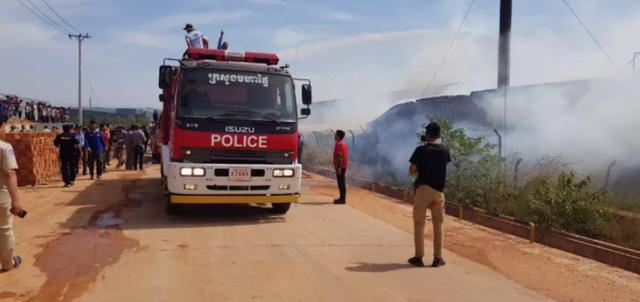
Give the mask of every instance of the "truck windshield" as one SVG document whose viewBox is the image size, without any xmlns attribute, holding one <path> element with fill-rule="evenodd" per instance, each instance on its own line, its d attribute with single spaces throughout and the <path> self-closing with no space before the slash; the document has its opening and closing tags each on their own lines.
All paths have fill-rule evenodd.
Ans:
<svg viewBox="0 0 640 302">
<path fill-rule="evenodd" d="M 228 118 L 239 117 L 271 120 L 276 121 L 296 121 L 295 97 L 291 78 L 286 76 L 263 73 L 228 70 L 200 69 L 186 71 L 183 75 L 180 92 L 178 111 L 178 115 L 182 117 L 196 117 L 207 118 L 211 117 Z"/>
</svg>

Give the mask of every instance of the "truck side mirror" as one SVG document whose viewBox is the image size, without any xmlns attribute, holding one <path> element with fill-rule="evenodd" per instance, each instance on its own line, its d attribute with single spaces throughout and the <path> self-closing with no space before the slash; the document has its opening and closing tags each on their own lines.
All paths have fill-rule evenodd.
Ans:
<svg viewBox="0 0 640 302">
<path fill-rule="evenodd" d="M 158 95 L 159 99 L 160 102 L 164 102 L 170 100 L 169 96 L 164 94 L 165 93 L 161 94 Z"/>
<path fill-rule="evenodd" d="M 303 104 L 308 106 L 312 104 L 312 89 L 310 84 L 303 84 L 302 87 L 302 102 Z"/>
<path fill-rule="evenodd" d="M 173 74 L 173 67 L 168 65 L 161 65 L 159 69 L 159 80 L 158 84 L 159 88 L 163 89 L 170 88 L 171 86 L 171 82 Z"/>
<path fill-rule="evenodd" d="M 302 108 L 301 111 L 301 115 L 306 116 L 304 117 L 310 116 L 311 112 L 311 109 L 309 108 Z"/>
</svg>

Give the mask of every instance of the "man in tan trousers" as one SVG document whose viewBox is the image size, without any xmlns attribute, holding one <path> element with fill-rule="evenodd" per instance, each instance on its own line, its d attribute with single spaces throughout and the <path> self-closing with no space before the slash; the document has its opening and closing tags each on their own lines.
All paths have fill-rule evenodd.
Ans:
<svg viewBox="0 0 640 302">
<path fill-rule="evenodd" d="M 22 261 L 20 257 L 13 254 L 15 245 L 15 240 L 12 225 L 12 215 L 19 215 L 23 210 L 20 204 L 18 193 L 17 180 L 16 171 L 18 167 L 14 151 L 11 145 L 5 142 L 0 140 L 0 262 L 2 271 L 8 271 L 20 265 Z"/>
<path fill-rule="evenodd" d="M 417 176 L 414 183 L 415 191 L 415 198 L 413 212 L 414 226 L 415 256 L 407 261 L 414 266 L 423 267 L 424 263 L 422 259 L 424 255 L 424 233 L 426 213 L 427 209 L 431 210 L 434 235 L 434 259 L 432 263 L 432 267 L 438 267 L 447 264 L 442 257 L 444 206 L 445 199 L 443 193 L 446 181 L 446 171 L 447 163 L 451 161 L 449 150 L 442 145 L 434 143 L 440 138 L 440 127 L 437 123 L 433 122 L 426 126 L 426 134 L 423 139 L 427 143 L 416 148 L 410 160 L 410 166 L 409 171 L 412 176 Z"/>
</svg>

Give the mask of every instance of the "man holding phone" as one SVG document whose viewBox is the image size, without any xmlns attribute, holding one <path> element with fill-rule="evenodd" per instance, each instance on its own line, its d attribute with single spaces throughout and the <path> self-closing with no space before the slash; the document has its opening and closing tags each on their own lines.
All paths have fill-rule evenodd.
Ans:
<svg viewBox="0 0 640 302">
<path fill-rule="evenodd" d="M 17 178 L 16 171 L 18 167 L 14 151 L 11 145 L 1 140 L 0 141 L 0 262 L 2 271 L 8 271 L 19 266 L 22 260 L 19 256 L 14 256 L 15 240 L 12 225 L 12 214 L 23 218 L 26 213 L 21 206 L 18 194 Z"/>
<path fill-rule="evenodd" d="M 415 256 L 407 261 L 414 266 L 423 267 L 425 218 L 427 209 L 431 210 L 434 238 L 434 259 L 432 263 L 432 267 L 437 267 L 444 266 L 446 263 L 442 257 L 444 208 L 445 202 L 444 191 L 446 180 L 447 165 L 451 160 L 449 149 L 442 145 L 435 142 L 441 137 L 440 125 L 435 122 L 431 122 L 426 127 L 426 134 L 424 138 L 425 144 L 416 148 L 410 159 L 409 173 L 413 176 L 417 176 L 414 183 L 415 195 L 413 214 L 414 224 Z"/>
</svg>

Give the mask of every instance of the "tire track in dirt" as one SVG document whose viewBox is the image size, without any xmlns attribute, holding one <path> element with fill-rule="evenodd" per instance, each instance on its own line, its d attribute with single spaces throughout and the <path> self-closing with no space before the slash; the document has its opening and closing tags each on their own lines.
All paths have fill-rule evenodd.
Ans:
<svg viewBox="0 0 640 302">
<path fill-rule="evenodd" d="M 43 245 L 42 251 L 36 255 L 35 266 L 46 275 L 46 281 L 35 295 L 24 300 L 30 302 L 58 301 L 62 302 L 71 301 L 82 296 L 84 292 L 88 290 L 105 268 L 117 263 L 125 252 L 139 247 L 138 240 L 126 237 L 120 225 L 126 221 L 119 217 L 124 207 L 140 207 L 141 200 L 131 198 L 133 192 L 140 188 L 138 182 L 144 173 L 129 173 L 118 176 L 120 180 L 130 181 L 121 187 L 122 199 L 116 203 L 94 212 L 89 219 L 86 227 L 74 228 Z M 113 192 L 101 192 L 101 194 L 113 194 Z"/>
</svg>

